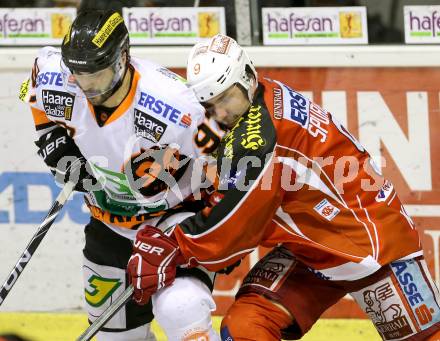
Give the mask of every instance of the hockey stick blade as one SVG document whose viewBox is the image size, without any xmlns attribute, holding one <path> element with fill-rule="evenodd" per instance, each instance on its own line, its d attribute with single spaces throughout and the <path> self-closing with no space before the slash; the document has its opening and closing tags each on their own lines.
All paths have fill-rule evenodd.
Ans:
<svg viewBox="0 0 440 341">
<path fill-rule="evenodd" d="M 80 335 L 77 341 L 89 341 L 101 328 L 106 323 L 128 302 L 131 297 L 133 293 L 134 289 L 132 285 L 128 286 L 124 292 L 99 316 L 84 332 L 84 333 Z"/>
<path fill-rule="evenodd" d="M 37 248 L 53 223 L 74 189 L 76 184 L 75 182 L 67 182 L 53 204 L 48 213 L 22 254 L 12 270 L 4 283 L 0 289 L 0 307 L 15 284 L 17 280 L 29 262 Z"/>
</svg>

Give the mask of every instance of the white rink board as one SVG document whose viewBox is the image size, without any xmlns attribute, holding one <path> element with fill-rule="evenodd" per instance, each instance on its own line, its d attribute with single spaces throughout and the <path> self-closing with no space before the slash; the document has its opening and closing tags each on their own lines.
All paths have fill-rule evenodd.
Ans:
<svg viewBox="0 0 440 341">
<path fill-rule="evenodd" d="M 0 98 L 0 107 L 3 118 L 0 130 L 0 282 L 4 281 L 21 254 L 42 220 L 43 212 L 47 212 L 55 197 L 51 192 L 50 185 L 55 186 L 47 169 L 36 153 L 36 147 L 33 142 L 36 138 L 31 113 L 27 105 L 18 100 L 18 89 L 27 72 L 0 72 L 0 87 L 2 94 Z M 73 222 L 65 209 L 62 221 L 54 224 L 40 245 L 31 261 L 2 305 L 2 310 L 62 310 L 82 307 L 82 278 L 81 273 L 83 234 L 83 227 Z M 79 195 L 75 194 L 76 203 L 81 203 Z M 4 216 L 7 212 L 9 217 Z"/>
<path fill-rule="evenodd" d="M 0 283 L 4 281 L 55 198 L 55 188 L 50 173 L 36 154 L 36 148 L 33 142 L 36 136 L 34 131 L 32 116 L 28 107 L 18 100 L 18 92 L 21 82 L 27 75 L 27 69 L 31 67 L 37 49 L 11 49 L 1 48 L 0 53 L 0 108 L 3 119 L 0 125 Z M 83 225 L 87 220 L 87 213 L 75 214 L 75 207 L 81 207 L 81 194 L 75 194 L 75 197 L 62 212 L 63 219 L 53 225 L 24 272 L 1 307 L 1 311 L 53 311 L 78 309 L 83 307 L 81 266 L 82 262 L 83 234 Z M 258 66 L 269 66 L 272 59 L 272 66 L 431 66 L 440 64 L 440 46 L 420 47 L 353 47 L 342 49 L 338 47 L 304 47 L 286 48 L 254 47 L 247 49 Z M 150 56 L 155 61 L 164 62 L 167 66 L 184 67 L 189 48 L 133 48 L 133 55 L 144 57 Z M 439 206 L 433 206 L 434 213 L 438 214 Z M 423 61 L 415 57 L 423 54 Z M 274 54 L 280 57 L 274 59 Z M 412 209 L 417 212 L 417 207 Z"/>
</svg>

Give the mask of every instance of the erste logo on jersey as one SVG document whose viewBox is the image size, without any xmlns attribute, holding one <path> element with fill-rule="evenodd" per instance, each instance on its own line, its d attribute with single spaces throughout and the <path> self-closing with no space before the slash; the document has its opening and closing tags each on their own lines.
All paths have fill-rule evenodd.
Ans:
<svg viewBox="0 0 440 341">
<path fill-rule="evenodd" d="M 154 143 L 156 143 L 160 140 L 164 133 L 167 127 L 168 126 L 164 123 L 137 109 L 134 109 L 134 120 L 135 130 L 136 136 L 141 136 Z"/>
<path fill-rule="evenodd" d="M 434 293 L 430 283 L 426 280 L 427 276 L 423 273 L 426 268 L 420 266 L 423 261 L 418 261 L 414 259 L 403 261 L 397 261 L 390 264 L 391 268 L 395 275 L 412 311 L 417 318 L 420 327 L 423 331 L 437 322 L 440 316 L 440 308 L 437 302 L 439 296 L 434 297 Z"/>
<path fill-rule="evenodd" d="M 320 107 L 286 85 L 277 81 L 273 81 L 281 87 L 281 89 L 273 88 L 274 119 L 279 119 L 284 118 L 299 124 L 302 128 L 307 129 L 308 133 L 314 137 L 319 137 L 321 143 L 326 142 L 328 131 L 328 126 L 330 122 L 330 118 L 328 113 Z"/>
<path fill-rule="evenodd" d="M 36 78 L 36 87 L 38 87 L 41 85 L 50 85 L 63 86 L 63 83 L 62 74 L 58 72 L 51 72 L 47 71 L 49 72 L 43 72 L 38 74 Z"/>
<path fill-rule="evenodd" d="M 137 104 L 149 110 L 155 114 L 159 115 L 171 122 L 176 124 L 179 123 L 179 119 L 182 114 L 182 112 L 174 107 L 168 104 L 164 101 L 155 97 L 144 92 L 141 92 L 139 100 Z"/>
<path fill-rule="evenodd" d="M 179 125 L 185 128 L 189 127 L 192 123 L 191 113 L 187 113 L 183 115 L 180 121 Z"/>
<path fill-rule="evenodd" d="M 70 121 L 72 117 L 72 113 L 74 104 L 74 96 L 68 93 L 59 91 L 51 90 L 42 90 L 42 100 L 44 108 L 46 115 L 59 118 L 63 118 Z"/>
<path fill-rule="evenodd" d="M 281 86 L 283 94 L 282 93 L 283 106 L 284 110 L 283 117 L 298 124 L 304 128 L 307 128 L 309 121 L 309 101 L 304 97 L 286 85 L 277 81 L 276 83 Z"/>
</svg>

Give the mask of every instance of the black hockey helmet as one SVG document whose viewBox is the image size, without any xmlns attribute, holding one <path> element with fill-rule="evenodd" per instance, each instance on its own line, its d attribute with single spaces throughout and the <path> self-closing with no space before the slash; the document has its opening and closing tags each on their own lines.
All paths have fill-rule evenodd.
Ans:
<svg viewBox="0 0 440 341">
<path fill-rule="evenodd" d="M 115 63 L 121 55 L 123 51 L 127 51 L 127 59 L 128 61 L 129 43 L 129 37 L 127 28 L 121 15 L 117 12 L 113 10 L 84 10 L 79 13 L 73 22 L 66 36 L 64 37 L 61 48 L 63 63 L 74 73 L 82 72 L 93 73 L 108 67 Z"/>
<path fill-rule="evenodd" d="M 80 96 L 84 94 L 94 105 L 102 104 L 120 88 L 129 66 L 129 37 L 127 28 L 120 13 L 113 10 L 84 10 L 79 13 L 72 24 L 68 33 L 64 38 L 61 48 L 62 58 L 61 68 L 66 90 Z M 77 92 L 79 87 L 81 91 Z"/>
</svg>

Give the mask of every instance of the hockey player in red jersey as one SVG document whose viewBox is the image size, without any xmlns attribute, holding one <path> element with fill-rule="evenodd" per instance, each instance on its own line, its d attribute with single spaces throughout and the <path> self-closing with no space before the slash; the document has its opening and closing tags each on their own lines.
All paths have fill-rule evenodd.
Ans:
<svg viewBox="0 0 440 341">
<path fill-rule="evenodd" d="M 217 35 L 208 42 L 195 45 L 189 57 L 187 73 L 189 82 L 199 100 L 217 120 L 229 126 L 231 131 L 222 139 L 217 158 L 218 190 L 214 195 L 218 204 L 209 211 L 202 211 L 178 224 L 167 236 L 149 226 L 137 233 L 137 243 L 145 248 L 135 250 L 128 268 L 137 295 L 149 295 L 161 287 L 172 283 L 176 264 L 201 265 L 213 271 L 233 264 L 260 245 L 274 248 L 255 265 L 245 278 L 233 304 L 224 318 L 221 329 L 222 340 L 261 340 L 299 339 L 307 332 L 325 310 L 347 294 L 351 295 L 370 318 L 383 340 L 433 340 L 440 337 L 440 311 L 438 291 L 427 268 L 416 228 L 400 201 L 391 182 L 383 177 L 364 148 L 332 115 L 286 85 L 271 79 L 258 79 L 257 73 L 244 50 L 230 37 Z M 154 256 L 144 258 L 154 250 Z"/>
<path fill-rule="evenodd" d="M 78 14 L 63 41 L 60 51 L 51 47 L 42 48 L 34 62 L 31 77 L 23 86 L 29 91 L 21 96 L 31 107 L 38 136 L 39 154 L 61 181 L 65 181 L 67 159 L 87 161 L 95 180 L 87 179 L 88 174 L 83 167 L 77 189 L 83 193 L 92 218 L 85 228 L 85 240 L 83 268 L 85 303 L 90 322 L 94 320 L 128 287 L 126 267 L 131 254 L 136 230 L 146 224 L 166 228 L 203 208 L 205 203 L 194 195 L 200 184 L 191 182 L 196 158 L 200 153 L 199 148 L 208 153 L 214 150 L 219 139 L 211 141 L 209 134 L 215 135 L 209 128 L 210 123 L 205 120 L 205 110 L 181 77 L 155 63 L 130 56 L 128 31 L 120 12 L 109 11 L 83 11 Z M 155 340 L 149 325 L 154 316 L 170 340 L 191 340 L 200 335 L 210 340 L 220 339 L 211 326 L 211 311 L 216 308 L 211 294 L 214 274 L 201 268 L 180 269 L 175 284 L 144 300 L 138 297 L 137 302 L 131 301 L 115 314 L 97 334 L 97 340 L 113 341 L 122 340 L 126 341 Z"/>
</svg>

